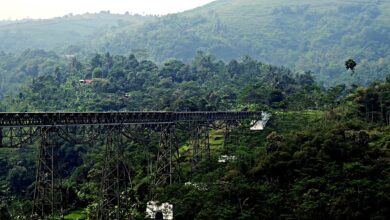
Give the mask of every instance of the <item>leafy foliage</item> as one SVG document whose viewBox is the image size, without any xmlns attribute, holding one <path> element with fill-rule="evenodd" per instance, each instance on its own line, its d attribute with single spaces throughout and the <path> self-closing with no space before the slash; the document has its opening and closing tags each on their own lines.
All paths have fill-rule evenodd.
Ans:
<svg viewBox="0 0 390 220">
<path fill-rule="evenodd" d="M 122 56 L 112 56 L 108 53 L 104 55 L 97 54 L 88 62 L 78 61 L 75 57 L 67 61 L 59 60 L 56 68 L 50 73 L 46 73 L 45 67 L 38 68 L 36 75 L 28 87 L 20 91 L 18 96 L 5 100 L 9 103 L 7 111 L 111 111 L 134 110 L 161 110 L 194 111 L 202 110 L 259 109 L 267 106 L 280 109 L 302 109 L 310 107 L 315 108 L 322 104 L 324 93 L 321 88 L 316 85 L 310 73 L 296 74 L 285 68 L 279 68 L 261 63 L 248 57 L 239 62 L 234 60 L 227 64 L 217 60 L 211 55 L 200 51 L 191 64 L 186 64 L 178 60 L 173 59 L 169 60 L 159 67 L 153 62 L 146 60 L 138 61 L 133 54 L 128 57 Z M 312 97 L 318 97 L 317 102 Z"/>
<path fill-rule="evenodd" d="M 348 59 L 345 63 L 346 69 L 349 70 L 351 70 L 354 74 L 355 68 L 357 65 L 357 63 L 352 59 Z"/>
<path fill-rule="evenodd" d="M 389 126 L 390 105 L 389 101 L 390 81 L 372 83 L 369 87 L 347 87 L 343 85 L 325 89 L 315 82 L 310 72 L 297 74 L 286 68 L 268 65 L 248 57 L 226 63 L 205 52 L 199 52 L 189 65 L 173 58 L 160 65 L 148 60 L 138 60 L 135 55 L 126 56 L 106 54 L 95 54 L 89 61 L 75 57 L 65 60 L 49 56 L 57 64 L 50 70 L 42 65 L 37 71 L 37 75 L 15 95 L 3 98 L 1 108 L 8 111 L 111 111 L 134 110 L 176 110 L 180 111 L 217 110 L 266 110 L 272 112 L 273 116 L 266 129 L 260 132 L 250 131 L 248 125 L 244 123 L 231 131 L 228 140 L 223 140 L 222 130 L 211 130 L 211 160 L 202 162 L 196 172 L 189 174 L 188 135 L 178 132 L 179 151 L 183 154 L 182 177 L 198 186 L 175 183 L 151 191 L 150 158 L 156 157 L 159 137 L 156 133 L 149 134 L 141 131 L 135 140 L 127 143 L 123 153 L 132 176 L 132 185 L 128 189 L 131 214 L 136 219 L 144 219 L 145 206 L 151 192 L 157 192 L 155 199 L 174 203 L 175 219 L 355 219 L 387 219 L 390 215 L 390 176 L 389 149 L 390 145 Z M 63 204 L 68 218 L 81 218 L 92 217 L 98 203 L 101 171 L 103 166 L 103 140 L 96 140 L 92 147 L 85 144 L 71 144 L 64 141 L 59 142 L 59 174 L 63 179 L 62 190 L 64 194 Z M 34 145 L 18 150 L 0 149 L 0 217 L 5 218 L 23 218 L 31 213 L 31 200 L 34 183 Z M 217 163 L 217 157 L 222 154 L 235 155 L 237 160 L 226 163 Z"/>
</svg>

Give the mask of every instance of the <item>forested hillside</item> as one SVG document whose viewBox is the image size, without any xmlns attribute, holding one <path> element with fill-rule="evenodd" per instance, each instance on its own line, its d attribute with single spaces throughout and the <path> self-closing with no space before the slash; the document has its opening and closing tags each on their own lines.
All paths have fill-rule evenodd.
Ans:
<svg viewBox="0 0 390 220">
<path fill-rule="evenodd" d="M 41 21 L 28 21 L 20 24 L 2 25 L 0 29 L 0 50 L 12 52 L 29 48 L 56 49 L 61 54 L 88 53 L 98 51 L 103 53 L 126 54 L 140 51 L 144 56 L 160 63 L 169 58 L 176 58 L 189 62 L 198 50 L 207 51 L 226 61 L 247 55 L 274 65 L 284 65 L 295 70 L 313 71 L 316 75 L 316 80 L 328 86 L 339 82 L 348 83 L 368 84 L 378 79 L 384 79 L 389 72 L 390 16 L 390 2 L 381 0 L 370 1 L 362 0 L 339 1 L 315 0 L 290 0 L 218 0 L 206 6 L 182 13 L 159 17 L 152 17 L 117 15 L 102 13 L 94 15 L 72 16 Z M 355 58 L 359 64 L 354 77 L 344 73 L 342 67 L 344 61 L 349 58 Z"/>
<path fill-rule="evenodd" d="M 42 75 L 51 74 L 55 70 L 56 66 L 65 65 L 63 64 L 69 62 L 65 57 L 61 57 L 53 52 L 48 52 L 41 50 L 27 50 L 22 53 L 18 54 L 7 54 L 3 52 L 0 52 L 0 99 L 2 99 L 8 95 L 15 95 L 21 86 L 23 86 L 27 83 L 32 81 L 32 79 Z"/>
<path fill-rule="evenodd" d="M 210 130 L 211 159 L 202 161 L 195 172 L 189 172 L 190 160 L 188 135 L 180 135 L 178 141 L 181 164 L 181 181 L 155 189 L 148 170 L 157 156 L 158 136 L 150 135 L 147 142 L 142 142 L 146 136 L 140 136 L 140 140 L 127 142 L 124 152 L 131 177 L 131 185 L 121 195 L 127 195 L 129 205 L 120 210 L 131 214 L 134 219 L 145 219 L 146 204 L 151 198 L 174 204 L 174 215 L 176 219 L 273 219 L 278 218 L 303 219 L 387 219 L 390 215 L 390 173 L 389 153 L 390 141 L 389 133 L 390 113 L 390 75 L 385 82 L 378 82 L 368 87 L 353 87 L 337 86 L 326 90 L 315 82 L 310 73 L 296 74 L 286 68 L 269 65 L 247 57 L 241 61 L 232 61 L 225 63 L 208 54 L 198 53 L 189 65 L 174 59 L 164 62 L 160 68 L 152 61 L 136 59 L 134 55 L 124 56 L 106 54 L 97 54 L 90 60 L 71 59 L 70 64 L 59 66 L 52 71 L 40 74 L 29 83 L 16 96 L 4 98 L 0 106 L 0 111 L 113 111 L 140 110 L 175 110 L 188 111 L 211 110 L 266 110 L 273 115 L 265 130 L 256 132 L 249 130 L 248 123 L 242 123 L 231 130 L 228 139 L 223 139 L 223 131 L 217 128 Z M 95 218 L 97 206 L 100 202 L 100 184 L 103 166 L 103 140 L 98 140 L 92 145 L 86 143 L 74 144 L 59 139 L 57 164 L 60 169 L 62 204 L 65 219 L 78 219 Z M 32 143 L 17 149 L 0 148 L 0 217 L 6 219 L 28 219 L 31 213 L 37 143 Z M 218 156 L 225 155 L 235 155 L 236 160 L 225 163 L 218 163 Z M 60 216 L 60 208 L 54 215 Z M 183 184 L 189 181 L 193 184 Z"/>
<path fill-rule="evenodd" d="M 115 28 L 126 26 L 127 30 L 133 31 L 139 26 L 152 19 L 151 16 L 132 15 L 126 14 L 125 15 L 113 14 L 107 11 L 94 14 L 72 15 L 50 19 L 35 20 L 27 19 L 16 21 L 6 21 L 0 22 L 0 51 L 9 52 L 21 52 L 27 49 L 36 49 L 55 50 L 63 52 L 74 53 L 79 52 L 79 48 L 75 50 L 71 45 L 76 45 L 90 40 L 95 39 L 104 34 L 109 34 Z"/>
<path fill-rule="evenodd" d="M 207 111 L 225 111 L 244 112 L 263 111 L 272 116 L 262 131 L 250 129 L 255 120 L 204 122 L 200 125 L 194 122 L 158 124 L 124 125 L 103 124 L 98 118 L 88 118 L 95 127 L 69 127 L 49 122 L 45 128 L 26 127 L 17 129 L 2 123 L 0 127 L 0 220 L 7 219 L 23 220 L 38 219 L 40 214 L 50 219 L 99 219 L 99 207 L 109 207 L 104 215 L 114 219 L 145 219 L 146 204 L 151 201 L 171 202 L 175 219 L 251 219 L 390 219 L 390 0 L 217 0 L 207 5 L 185 12 L 163 16 L 119 15 L 105 11 L 95 14 L 73 15 L 43 20 L 0 21 L 0 117 L 7 118 L 10 112 L 96 112 L 112 116 L 111 112 L 146 111 L 180 111 L 184 112 Z M 158 162 L 165 162 L 162 174 L 175 176 L 172 181 L 156 183 L 160 171 Z M 200 145 L 208 145 L 208 156 L 199 153 Z M 20 123 L 25 114 L 15 113 L 15 123 Z M 42 203 L 42 212 L 33 209 Z M 221 162 L 220 157 L 229 158 Z"/>
<path fill-rule="evenodd" d="M 297 74 L 286 68 L 280 68 L 265 64 L 248 57 L 239 62 L 235 60 L 225 63 L 208 54 L 199 51 L 191 64 L 186 64 L 179 60 L 173 59 L 168 60 L 160 67 L 150 60 L 137 60 L 134 55 L 127 56 L 104 54 L 97 54 L 89 61 L 79 61 L 76 57 L 70 58 L 67 62 L 52 54 L 41 51 L 31 51 L 23 56 L 34 53 L 34 57 L 25 68 L 30 78 L 28 85 L 17 93 L 5 98 L 5 102 L 11 102 L 4 111 L 104 111 L 143 110 L 198 111 L 210 111 L 254 108 L 258 109 L 272 107 L 301 109 L 308 108 L 316 108 L 323 103 L 317 103 L 312 99 L 313 95 L 324 103 L 326 99 L 321 92 L 321 88 L 315 84 L 310 72 Z M 80 80 L 89 80 L 88 84 L 80 83 Z M 41 57 L 47 58 L 43 63 Z M 246 105 L 240 104 L 239 100 Z"/>
</svg>

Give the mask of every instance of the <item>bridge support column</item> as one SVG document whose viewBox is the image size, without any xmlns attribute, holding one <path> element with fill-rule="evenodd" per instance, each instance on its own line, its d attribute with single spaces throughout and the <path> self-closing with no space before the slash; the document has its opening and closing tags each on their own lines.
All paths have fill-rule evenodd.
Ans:
<svg viewBox="0 0 390 220">
<path fill-rule="evenodd" d="M 9 137 L 10 147 L 12 148 L 14 144 L 14 141 L 13 138 L 14 140 L 13 133 L 14 128 L 10 128 L 9 131 Z"/>
<path fill-rule="evenodd" d="M 223 147 L 226 151 L 228 149 L 231 139 L 231 133 L 233 128 L 233 124 L 230 122 L 226 122 L 223 131 L 224 129 L 224 140 Z"/>
<path fill-rule="evenodd" d="M 209 126 L 208 122 L 203 124 L 197 124 L 193 130 L 192 132 L 191 143 L 192 156 L 191 161 L 191 175 L 197 170 L 200 162 L 205 159 L 209 161 L 211 156 L 210 153 L 209 131 Z"/>
<path fill-rule="evenodd" d="M 119 127 L 112 130 L 107 134 L 104 155 L 104 162 L 102 174 L 99 205 L 97 209 L 97 219 L 101 220 L 110 219 L 129 219 L 130 217 L 129 188 L 131 182 L 130 175 L 128 168 L 124 161 L 123 151 L 123 139 L 121 127 Z"/>
<path fill-rule="evenodd" d="M 4 147 L 3 146 L 3 130 L 4 129 L 0 128 L 0 148 Z"/>
<path fill-rule="evenodd" d="M 41 142 L 39 148 L 38 162 L 37 166 L 36 177 L 32 218 L 37 219 L 48 218 L 50 215 L 52 218 L 55 213 L 61 215 L 62 210 L 61 206 L 62 202 L 62 197 L 61 192 L 57 184 L 58 179 L 56 175 L 57 170 L 57 166 L 56 161 L 58 160 L 57 155 L 58 145 L 57 147 L 56 138 L 57 138 L 55 128 L 42 128 L 40 132 L 41 134 Z"/>
<path fill-rule="evenodd" d="M 176 141 L 176 137 L 175 126 L 172 124 L 168 125 L 162 125 L 160 133 L 159 150 L 157 155 L 156 168 L 154 180 L 154 185 L 156 186 L 168 184 L 172 184 L 172 183 L 181 176 L 177 174 L 179 170 L 178 167 L 178 150 Z"/>
</svg>

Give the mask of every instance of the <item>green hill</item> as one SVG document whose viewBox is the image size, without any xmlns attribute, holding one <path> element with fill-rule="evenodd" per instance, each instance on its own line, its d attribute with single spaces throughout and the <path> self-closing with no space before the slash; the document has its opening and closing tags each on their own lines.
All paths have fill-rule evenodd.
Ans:
<svg viewBox="0 0 390 220">
<path fill-rule="evenodd" d="M 192 58 L 196 50 L 204 50 L 209 51 L 226 60 L 241 57 L 248 55 L 269 63 L 288 66 L 297 70 L 311 70 L 319 74 L 318 79 L 328 85 L 343 82 L 367 83 L 377 79 L 382 79 L 388 73 L 390 33 L 390 3 L 383 1 L 364 1 L 360 0 L 342 1 L 327 1 L 321 0 L 313 1 L 257 0 L 219 0 L 203 7 L 179 14 L 163 17 L 155 21 L 146 23 L 135 32 L 130 31 L 126 28 L 121 27 L 116 30 L 116 34 L 111 33 L 102 37 L 104 45 L 100 45 L 93 41 L 89 44 L 91 48 L 98 48 L 119 53 L 126 53 L 133 48 L 144 48 L 148 50 L 151 57 L 160 62 L 173 56 L 187 61 Z M 345 73 L 343 62 L 349 58 L 355 58 L 359 64 L 356 77 Z"/>
<path fill-rule="evenodd" d="M 136 15 L 127 15 L 111 14 L 105 11 L 95 14 L 69 15 L 52 19 L 32 20 L 27 19 L 18 21 L 6 21 L 0 22 L 0 51 L 11 52 L 15 52 L 23 51 L 27 49 L 37 49 L 56 50 L 65 48 L 71 45 L 78 44 L 95 38 L 104 33 L 108 33 L 112 29 L 118 26 L 126 26 L 129 30 L 143 24 L 147 20 L 151 19 L 153 17 Z"/>
<path fill-rule="evenodd" d="M 138 52 L 144 57 L 152 59 L 160 63 L 173 57 L 189 62 L 198 50 L 208 51 L 225 60 L 239 59 L 247 55 L 271 64 L 284 65 L 297 71 L 310 70 L 316 73 L 317 80 L 327 85 L 342 83 L 353 83 L 366 84 L 385 77 L 390 71 L 390 2 L 381 0 L 370 1 L 361 0 L 338 1 L 334 0 L 217 0 L 205 6 L 181 13 L 159 17 L 126 16 L 103 13 L 93 15 L 71 16 L 49 20 L 30 22 L 0 26 L 0 49 L 7 52 L 29 48 L 56 49 L 62 53 L 77 52 L 90 53 L 95 51 L 116 54 L 126 54 Z M 354 58 L 359 64 L 353 77 L 345 71 L 344 60 Z"/>
</svg>

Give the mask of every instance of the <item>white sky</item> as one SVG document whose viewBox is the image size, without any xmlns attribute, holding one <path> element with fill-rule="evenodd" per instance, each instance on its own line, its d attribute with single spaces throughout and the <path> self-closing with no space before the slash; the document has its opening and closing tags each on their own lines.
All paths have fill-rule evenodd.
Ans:
<svg viewBox="0 0 390 220">
<path fill-rule="evenodd" d="M 108 10 L 112 13 L 118 13 L 122 14 L 126 12 L 144 14 L 163 14 L 179 12 L 197 7 L 213 1 L 214 0 L 0 0 L 0 20 L 30 18 L 49 18 L 61 16 L 71 13 L 76 14 L 82 14 L 88 12 L 99 12 L 103 10 L 106 11 Z"/>
</svg>

